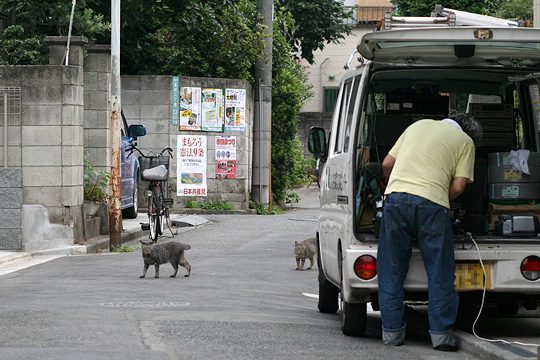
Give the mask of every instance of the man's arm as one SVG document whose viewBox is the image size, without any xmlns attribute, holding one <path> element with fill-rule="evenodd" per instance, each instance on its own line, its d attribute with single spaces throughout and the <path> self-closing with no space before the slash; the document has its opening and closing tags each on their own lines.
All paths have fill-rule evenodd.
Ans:
<svg viewBox="0 0 540 360">
<path fill-rule="evenodd" d="M 465 177 L 455 177 L 451 182 L 449 189 L 449 197 L 450 201 L 454 200 L 455 199 L 461 195 L 465 189 L 468 179 Z"/>
<path fill-rule="evenodd" d="M 384 159 L 382 165 L 383 174 L 386 181 L 388 181 L 389 178 L 395 163 L 395 159 L 392 155 L 388 154 Z"/>
</svg>

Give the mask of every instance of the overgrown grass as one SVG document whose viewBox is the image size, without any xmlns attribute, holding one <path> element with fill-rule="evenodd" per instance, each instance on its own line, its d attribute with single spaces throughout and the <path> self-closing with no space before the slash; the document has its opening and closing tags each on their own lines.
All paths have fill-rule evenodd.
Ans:
<svg viewBox="0 0 540 360">
<path fill-rule="evenodd" d="M 126 245 L 122 245 L 118 247 L 113 247 L 111 250 L 111 252 L 120 253 L 127 253 L 135 251 L 133 250 L 135 249 L 131 247 Z"/>
<path fill-rule="evenodd" d="M 209 210 L 216 210 L 225 211 L 234 210 L 234 206 L 226 201 L 222 200 L 211 200 L 199 202 L 193 200 L 189 200 L 184 203 L 185 208 L 199 208 Z"/>
<path fill-rule="evenodd" d="M 267 205 L 263 204 L 260 203 L 256 201 L 250 200 L 249 205 L 250 209 L 255 209 L 259 215 L 273 215 L 283 213 L 283 210 L 278 206 L 273 206 L 271 210 Z"/>
</svg>

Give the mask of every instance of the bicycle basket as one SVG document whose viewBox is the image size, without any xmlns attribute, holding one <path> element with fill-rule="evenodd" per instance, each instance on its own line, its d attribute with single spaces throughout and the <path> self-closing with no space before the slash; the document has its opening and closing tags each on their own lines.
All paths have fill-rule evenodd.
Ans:
<svg viewBox="0 0 540 360">
<path fill-rule="evenodd" d="M 158 180 L 162 181 L 167 180 L 168 175 L 169 163 L 169 157 L 164 155 L 162 156 L 154 156 L 142 157 L 144 156 L 139 157 L 140 171 L 142 181 L 153 181 Z M 155 168 L 160 165 L 164 165 L 167 170 L 166 174 L 159 175 L 159 178 L 155 178 L 156 175 L 155 172 L 150 172 L 148 176 L 149 177 L 145 177 L 146 170 L 150 169 Z"/>
</svg>

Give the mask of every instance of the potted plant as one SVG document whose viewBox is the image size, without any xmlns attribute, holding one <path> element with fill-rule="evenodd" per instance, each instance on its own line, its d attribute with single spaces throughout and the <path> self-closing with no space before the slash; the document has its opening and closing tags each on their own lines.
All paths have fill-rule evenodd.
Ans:
<svg viewBox="0 0 540 360">
<path fill-rule="evenodd" d="M 97 169 L 88 159 L 85 154 L 84 161 L 84 173 L 83 177 L 84 181 L 84 190 L 85 212 L 91 216 L 95 216 L 101 205 L 106 203 L 108 196 L 107 192 L 109 185 L 110 174 L 104 170 Z"/>
</svg>

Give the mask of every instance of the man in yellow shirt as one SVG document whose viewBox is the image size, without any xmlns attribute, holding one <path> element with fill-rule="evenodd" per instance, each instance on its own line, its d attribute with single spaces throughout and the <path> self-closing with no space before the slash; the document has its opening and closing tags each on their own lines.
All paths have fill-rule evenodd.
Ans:
<svg viewBox="0 0 540 360">
<path fill-rule="evenodd" d="M 455 119 L 433 120 L 420 120 L 408 127 L 400 137 L 383 161 L 383 170 L 388 181 L 378 248 L 377 263 L 379 290 L 379 301 L 383 326 L 383 344 L 388 345 L 401 345 L 405 337 L 404 306 L 404 283 L 412 250 L 412 241 L 416 241 L 421 252 L 428 277 L 430 334 L 433 346 L 436 350 L 455 351 L 459 348 L 455 338 L 451 333 L 457 314 L 459 299 L 454 286 L 454 248 L 449 203 L 464 191 L 466 184 L 473 181 L 475 148 L 474 144 L 482 135 L 481 125 L 468 114 L 458 114 Z"/>
</svg>

